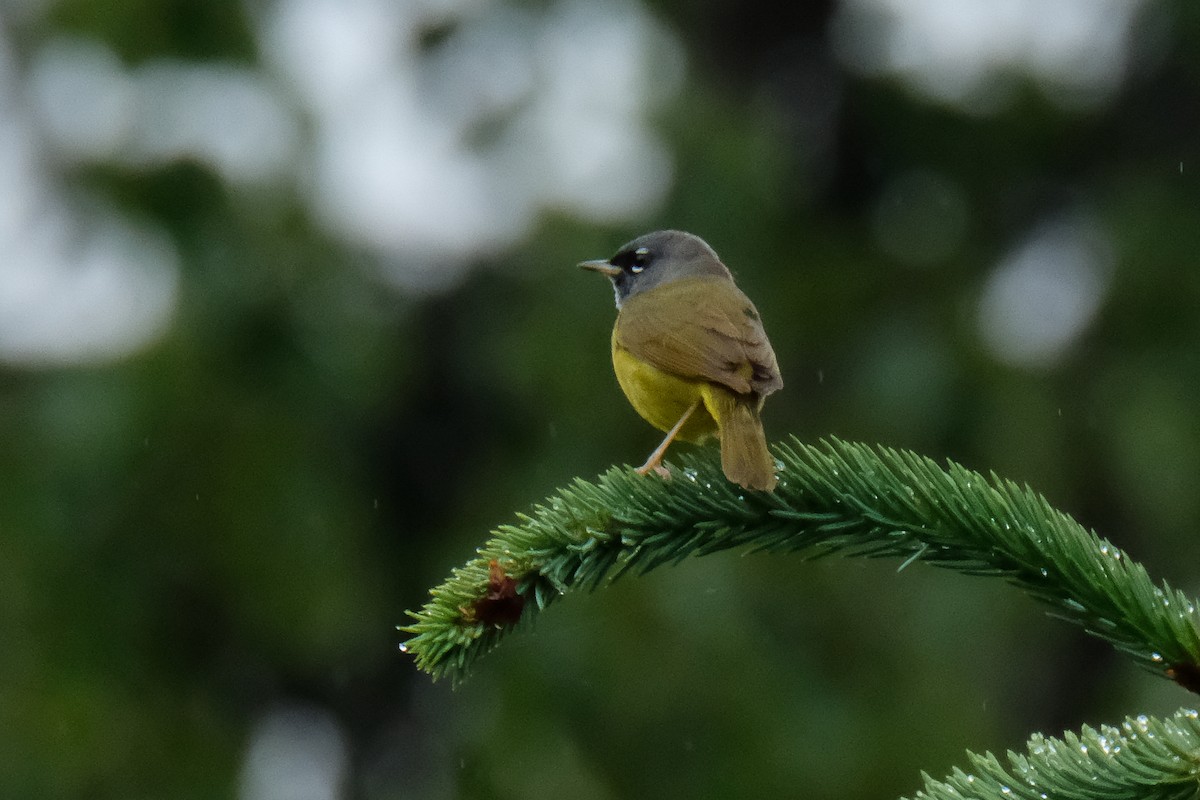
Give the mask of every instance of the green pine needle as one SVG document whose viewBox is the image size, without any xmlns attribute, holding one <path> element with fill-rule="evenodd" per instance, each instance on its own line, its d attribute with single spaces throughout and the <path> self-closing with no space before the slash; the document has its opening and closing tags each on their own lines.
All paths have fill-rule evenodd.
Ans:
<svg viewBox="0 0 1200 800">
<path fill-rule="evenodd" d="M 1140 717 L 1127 719 L 1121 727 L 1102 725 L 1098 730 L 1085 726 L 1078 735 L 1068 731 L 1061 739 L 1033 736 L 1023 754 L 1008 751 L 1005 764 L 990 752 L 980 756 L 969 752 L 970 772 L 957 769 L 947 778 L 938 781 L 924 774 L 924 788 L 914 796 L 914 800 L 1049 800 L 1194 800 L 1200 796 L 1200 713 L 1184 708 L 1166 720 Z"/>
<path fill-rule="evenodd" d="M 1146 668 L 1173 679 L 1193 691 L 1200 689 L 1200 621 L 1193 601 L 1164 582 L 1154 584 L 1143 568 L 1106 540 L 1085 529 L 1033 491 L 992 475 L 986 478 L 952 462 L 944 468 L 914 453 L 832 440 L 809 446 L 794 439 L 777 447 L 779 485 L 773 494 L 746 492 L 725 480 L 711 455 L 686 458 L 671 481 L 637 475 L 627 468 L 612 468 L 593 483 L 578 479 L 509 525 L 502 525 L 469 563 L 453 571 L 403 631 L 413 635 L 401 646 L 430 675 L 460 681 L 478 658 L 557 599 L 572 591 L 593 590 L 627 573 L 638 574 L 694 556 L 732 548 L 773 552 L 799 552 L 810 558 L 830 554 L 899 558 L 902 568 L 919 561 L 969 574 L 1001 577 L 1051 606 L 1050 612 L 1113 644 Z"/>
</svg>

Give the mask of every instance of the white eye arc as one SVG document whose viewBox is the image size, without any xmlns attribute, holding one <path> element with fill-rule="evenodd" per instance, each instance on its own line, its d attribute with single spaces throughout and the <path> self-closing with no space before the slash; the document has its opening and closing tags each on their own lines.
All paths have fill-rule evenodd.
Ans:
<svg viewBox="0 0 1200 800">
<path fill-rule="evenodd" d="M 637 274 L 644 270 L 645 266 L 642 262 L 649 256 L 650 252 L 649 248 L 645 247 L 639 247 L 634 251 L 635 261 L 630 267 L 630 273 Z"/>
</svg>

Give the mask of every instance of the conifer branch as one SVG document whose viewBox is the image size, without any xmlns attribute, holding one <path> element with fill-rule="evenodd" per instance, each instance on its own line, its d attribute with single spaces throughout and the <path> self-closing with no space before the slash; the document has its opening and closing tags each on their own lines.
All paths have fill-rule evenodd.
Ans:
<svg viewBox="0 0 1200 800">
<path fill-rule="evenodd" d="M 1200 617 L 1192 600 L 1163 582 L 1157 584 L 1119 549 L 1050 506 L 1038 493 L 992 474 L 986 478 L 950 461 L 945 468 L 914 453 L 832 440 L 809 446 L 794 439 L 774 449 L 779 462 L 779 485 L 773 494 L 744 492 L 724 479 L 713 457 L 686 457 L 671 481 L 639 476 L 627 468 L 612 468 L 593 483 L 578 479 L 511 524 L 501 526 L 470 562 L 454 570 L 404 630 L 412 635 L 403 646 L 430 675 L 461 680 L 475 660 L 567 592 L 596 588 L 627 573 L 641 574 L 662 565 L 731 548 L 798 553 L 811 557 L 838 552 L 854 556 L 899 558 L 903 567 L 916 560 L 968 574 L 1002 577 L 1050 606 L 1050 612 L 1113 644 L 1145 667 L 1200 692 Z"/>
<path fill-rule="evenodd" d="M 1195 800 L 1200 794 L 1200 715 L 1195 710 L 1182 709 L 1166 720 L 1143 717 L 1129 718 L 1119 727 L 1104 725 L 1097 729 L 1084 726 L 1079 734 L 1068 732 L 1062 738 L 1032 737 L 1024 754 L 1008 751 L 1005 764 L 991 753 L 980 755 L 969 753 L 970 771 L 955 769 L 949 777 L 937 781 L 924 774 L 924 788 L 915 795 L 913 800 L 1048 800 L 1098 800 Z"/>
</svg>

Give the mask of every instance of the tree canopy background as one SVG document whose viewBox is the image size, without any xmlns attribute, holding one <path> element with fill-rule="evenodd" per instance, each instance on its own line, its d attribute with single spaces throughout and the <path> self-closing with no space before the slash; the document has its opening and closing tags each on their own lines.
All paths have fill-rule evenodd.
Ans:
<svg viewBox="0 0 1200 800">
<path fill-rule="evenodd" d="M 900 796 L 976 751 L 1018 748 L 1030 734 L 1172 710 L 1188 699 L 999 585 L 894 564 L 719 554 L 563 604 L 489 658 L 459 691 L 427 681 L 397 649 L 403 615 L 495 526 L 571 479 L 642 459 L 659 439 L 622 398 L 607 357 L 613 303 L 606 283 L 573 267 L 656 227 L 690 229 L 714 245 L 764 316 L 787 386 L 765 406 L 768 438 L 833 436 L 906 448 L 1025 482 L 1186 590 L 1197 592 L 1200 452 L 1200 127 L 1200 7 L 1187 0 L 1021 0 L 984 4 L 850 0 L 839 3 L 433 0 L 186 2 L 9 0 L 0 7 L 0 758 L 0 795 L 18 797 L 344 798 Z"/>
</svg>

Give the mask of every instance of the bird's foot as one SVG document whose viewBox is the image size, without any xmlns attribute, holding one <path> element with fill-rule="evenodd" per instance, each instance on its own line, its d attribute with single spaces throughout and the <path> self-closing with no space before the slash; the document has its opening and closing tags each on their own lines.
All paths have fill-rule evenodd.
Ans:
<svg viewBox="0 0 1200 800">
<path fill-rule="evenodd" d="M 672 476 L 670 470 L 658 461 L 650 461 L 635 469 L 636 473 L 643 476 L 647 475 L 652 471 L 665 480 L 670 480 Z"/>
</svg>

